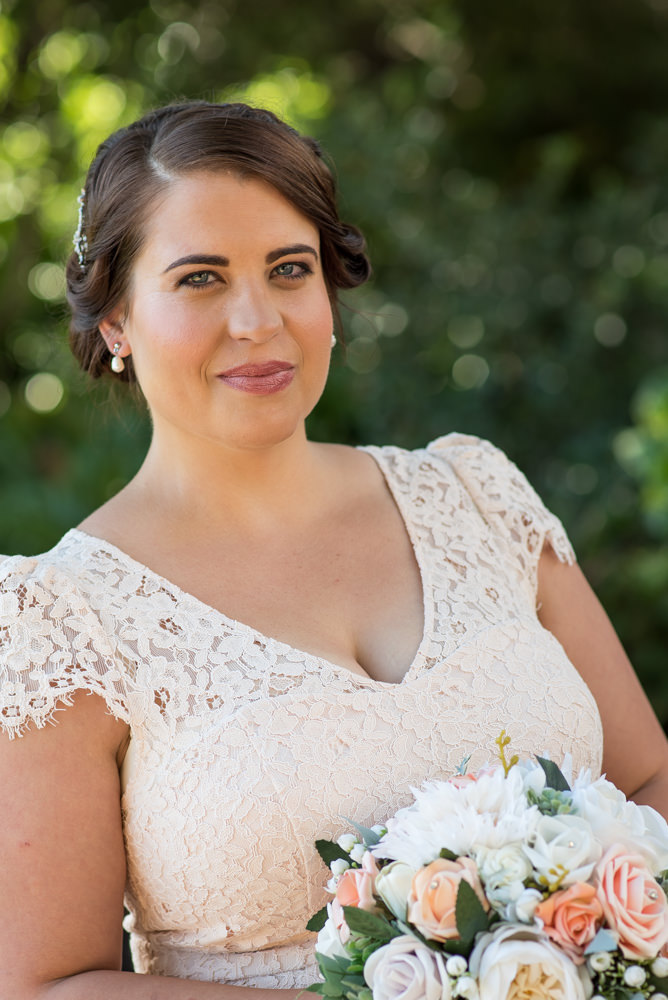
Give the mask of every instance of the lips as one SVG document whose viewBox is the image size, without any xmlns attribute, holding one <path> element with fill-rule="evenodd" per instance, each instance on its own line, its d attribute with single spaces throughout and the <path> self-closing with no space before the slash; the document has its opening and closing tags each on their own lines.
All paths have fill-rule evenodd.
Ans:
<svg viewBox="0 0 668 1000">
<path fill-rule="evenodd" d="M 273 360 L 265 362 L 241 365 L 222 372 L 218 377 L 224 384 L 239 391 L 260 395 L 265 395 L 278 392 L 290 385 L 294 377 L 295 369 L 291 363 L 277 360 Z"/>
</svg>

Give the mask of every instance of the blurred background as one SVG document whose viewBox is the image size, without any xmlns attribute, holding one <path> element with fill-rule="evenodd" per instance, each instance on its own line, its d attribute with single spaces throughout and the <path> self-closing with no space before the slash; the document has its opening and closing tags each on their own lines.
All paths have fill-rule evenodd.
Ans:
<svg viewBox="0 0 668 1000">
<path fill-rule="evenodd" d="M 66 349 L 63 264 L 71 246 L 82 176 L 99 140 L 150 107 L 180 98 L 241 99 L 270 107 L 321 140 L 336 162 L 345 217 L 366 231 L 375 270 L 373 282 L 347 298 L 345 355 L 338 348 L 328 390 L 310 424 L 316 439 L 415 447 L 453 428 L 491 438 L 517 462 L 565 524 L 663 722 L 668 723 L 668 190 L 668 0 L 511 0 L 340 0 L 276 5 L 265 0 L 89 0 L 0 0 L 0 551 L 33 553 L 48 547 L 133 475 L 148 441 L 148 425 L 140 404 L 78 375 Z"/>
</svg>

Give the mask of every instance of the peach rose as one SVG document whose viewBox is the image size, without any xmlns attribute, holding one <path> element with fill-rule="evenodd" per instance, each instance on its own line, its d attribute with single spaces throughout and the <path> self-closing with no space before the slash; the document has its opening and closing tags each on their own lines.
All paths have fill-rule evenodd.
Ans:
<svg viewBox="0 0 668 1000">
<path fill-rule="evenodd" d="M 374 857 L 368 850 L 362 858 L 362 868 L 349 868 L 339 877 L 336 887 L 336 901 L 342 906 L 351 906 L 366 910 L 375 910 L 374 890 L 375 880 L 380 870 Z"/>
<path fill-rule="evenodd" d="M 653 877 L 641 856 L 630 853 L 624 845 L 614 844 L 608 850 L 595 869 L 597 892 L 607 922 L 620 935 L 619 946 L 625 958 L 647 958 L 656 956 L 668 942 L 668 901 L 663 890 Z"/>
<path fill-rule="evenodd" d="M 548 897 L 537 906 L 534 915 L 544 921 L 544 932 L 563 949 L 576 964 L 582 964 L 584 960 L 584 949 L 592 941 L 603 921 L 603 910 L 594 886 L 587 883 L 577 882 L 565 890 L 558 891 Z"/>
<path fill-rule="evenodd" d="M 475 862 L 467 857 L 461 857 L 454 861 L 439 859 L 435 860 L 415 874 L 408 899 L 408 920 L 428 939 L 442 941 L 458 937 L 455 914 L 456 900 L 460 882 L 465 879 L 477 894 L 486 911 L 491 907 L 483 892 Z"/>
</svg>

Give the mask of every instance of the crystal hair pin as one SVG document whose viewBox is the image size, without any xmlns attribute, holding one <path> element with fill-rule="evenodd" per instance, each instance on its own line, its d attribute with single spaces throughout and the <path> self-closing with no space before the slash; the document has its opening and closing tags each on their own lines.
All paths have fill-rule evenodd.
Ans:
<svg viewBox="0 0 668 1000">
<path fill-rule="evenodd" d="M 85 188 L 82 188 L 77 200 L 78 208 L 78 224 L 73 239 L 74 250 L 78 259 L 81 270 L 85 272 L 86 266 L 86 255 L 88 248 L 88 242 L 87 237 L 84 231 L 84 216 Z"/>
</svg>

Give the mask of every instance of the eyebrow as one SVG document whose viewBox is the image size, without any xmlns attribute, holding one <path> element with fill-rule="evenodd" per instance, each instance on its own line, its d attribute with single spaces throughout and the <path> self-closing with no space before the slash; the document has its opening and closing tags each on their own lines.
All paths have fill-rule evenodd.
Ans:
<svg viewBox="0 0 668 1000">
<path fill-rule="evenodd" d="M 225 267 L 229 266 L 229 259 L 220 255 L 200 254 L 194 254 L 180 258 L 169 264 L 163 273 L 184 265 L 205 265 Z M 301 253 L 307 253 L 312 255 L 316 261 L 319 259 L 317 251 L 312 246 L 305 244 L 295 244 L 278 248 L 268 253 L 265 259 L 266 263 L 270 264 L 284 256 Z"/>
</svg>

